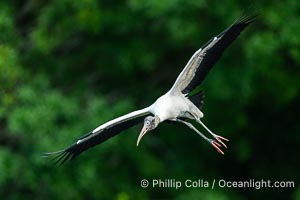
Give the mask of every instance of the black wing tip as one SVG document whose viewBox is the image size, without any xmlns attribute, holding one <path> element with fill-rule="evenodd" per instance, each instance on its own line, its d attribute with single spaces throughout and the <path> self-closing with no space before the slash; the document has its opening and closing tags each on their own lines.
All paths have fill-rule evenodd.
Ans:
<svg viewBox="0 0 300 200">
<path fill-rule="evenodd" d="M 49 162 L 53 163 L 55 165 L 61 165 L 66 161 L 68 160 L 63 160 L 63 159 L 68 153 L 64 151 L 60 151 L 62 152 L 58 152 L 44 153 L 40 156 L 47 159 L 49 158 Z"/>
<path fill-rule="evenodd" d="M 82 145 L 79 143 L 77 142 L 62 150 L 54 152 L 50 152 L 44 153 L 41 155 L 41 157 L 46 158 L 50 158 L 50 162 L 52 162 L 56 165 L 61 165 L 67 162 L 72 160 L 76 157 L 81 153 Z M 88 137 L 94 133 L 91 131 L 78 138 L 78 140 L 76 141 L 82 140 Z"/>
<path fill-rule="evenodd" d="M 72 150 L 75 144 L 74 144 L 66 149 L 54 152 L 50 152 L 44 153 L 40 156 L 44 158 L 48 158 L 51 160 L 49 161 L 55 164 L 53 165 L 59 165 L 59 166 L 69 161 L 74 159 L 76 156 L 74 152 Z"/>
<path fill-rule="evenodd" d="M 243 13 L 240 17 L 236 19 L 233 25 L 248 25 L 254 22 L 258 16 L 260 14 L 255 10 L 257 9 L 250 9 L 252 10 L 244 11 Z"/>
</svg>

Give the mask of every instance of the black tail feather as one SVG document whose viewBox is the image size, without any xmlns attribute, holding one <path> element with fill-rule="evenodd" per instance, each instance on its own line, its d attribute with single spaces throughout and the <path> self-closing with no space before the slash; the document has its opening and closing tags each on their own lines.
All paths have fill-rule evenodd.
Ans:
<svg viewBox="0 0 300 200">
<path fill-rule="evenodd" d="M 204 102 L 204 98 L 205 96 L 204 91 L 201 91 L 195 94 L 190 97 L 189 98 L 191 102 L 195 105 L 201 110 L 203 106 Z"/>
</svg>

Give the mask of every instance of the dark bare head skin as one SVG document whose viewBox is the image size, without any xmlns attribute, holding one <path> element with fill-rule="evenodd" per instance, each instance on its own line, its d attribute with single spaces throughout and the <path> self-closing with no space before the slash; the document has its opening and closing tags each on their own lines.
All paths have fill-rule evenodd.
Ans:
<svg viewBox="0 0 300 200">
<path fill-rule="evenodd" d="M 137 142 L 137 147 L 139 144 L 139 143 L 144 135 L 149 131 L 150 131 L 156 128 L 160 122 L 160 120 L 158 116 L 156 115 L 154 116 L 147 116 L 144 120 L 144 124 L 142 129 L 139 135 Z"/>
</svg>

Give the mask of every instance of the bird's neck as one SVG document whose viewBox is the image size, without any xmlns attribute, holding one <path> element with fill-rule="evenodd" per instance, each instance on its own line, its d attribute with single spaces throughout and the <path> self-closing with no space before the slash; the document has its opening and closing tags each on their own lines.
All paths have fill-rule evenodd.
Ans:
<svg viewBox="0 0 300 200">
<path fill-rule="evenodd" d="M 155 127 L 157 127 L 160 122 L 160 119 L 158 115 L 156 115 L 154 116 L 155 122 Z"/>
</svg>

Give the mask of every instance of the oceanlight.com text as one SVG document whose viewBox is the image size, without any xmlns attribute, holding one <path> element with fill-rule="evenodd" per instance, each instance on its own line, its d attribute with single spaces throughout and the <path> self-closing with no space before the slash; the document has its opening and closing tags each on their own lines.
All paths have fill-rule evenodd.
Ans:
<svg viewBox="0 0 300 200">
<path fill-rule="evenodd" d="M 274 181 L 262 179 L 258 180 L 254 179 L 244 180 L 234 180 L 214 179 L 210 181 L 202 179 L 193 180 L 189 179 L 184 180 L 170 179 L 143 179 L 140 184 L 142 188 L 149 188 L 147 187 L 156 188 L 172 188 L 176 189 L 183 188 L 209 188 L 213 189 L 217 187 L 222 188 L 252 188 L 258 190 L 264 188 L 294 188 L 295 186 L 295 182 L 290 180 L 286 181 Z"/>
</svg>

